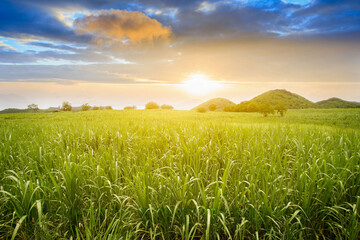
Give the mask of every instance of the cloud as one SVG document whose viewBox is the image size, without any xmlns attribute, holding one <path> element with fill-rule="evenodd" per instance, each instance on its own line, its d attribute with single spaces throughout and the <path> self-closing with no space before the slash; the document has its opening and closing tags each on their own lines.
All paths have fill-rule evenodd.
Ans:
<svg viewBox="0 0 360 240">
<path fill-rule="evenodd" d="M 14 51 L 10 51 L 6 49 L 2 49 L 0 44 L 0 65 L 45 65 L 43 66 L 52 65 L 78 65 L 101 64 L 135 64 L 120 57 L 122 56 L 116 57 L 108 53 L 98 52 L 87 49 L 79 49 L 64 45 L 55 45 L 47 43 L 35 42 L 31 42 L 27 45 L 40 46 L 49 48 L 52 50 L 40 51 L 36 51 L 30 50 L 23 52 Z"/>
<path fill-rule="evenodd" d="M 183 41 L 187 39 L 206 38 L 210 40 L 214 38 L 241 37 L 266 38 L 270 37 L 319 38 L 325 39 L 334 38 L 359 39 L 360 31 L 359 23 L 360 17 L 360 2 L 352 0 L 273 0 L 266 1 L 260 0 L 153 0 L 138 0 L 134 1 L 116 0 L 51 0 L 0 0 L 0 35 L 6 37 L 20 38 L 29 37 L 36 39 L 45 39 L 60 42 L 67 42 L 87 44 L 94 39 L 105 44 L 124 41 L 134 42 L 151 41 L 158 38 L 167 40 L 173 32 L 176 37 L 175 41 Z M 79 24 L 85 34 L 76 34 L 70 22 L 76 17 Z M 99 10 L 112 8 L 122 10 Z M 85 18 L 78 18 L 84 14 Z"/>
<path fill-rule="evenodd" d="M 88 33 L 94 35 L 96 41 L 109 43 L 118 42 L 126 43 L 129 41 L 136 44 L 147 42 L 151 42 L 160 40 L 168 41 L 172 32 L 170 27 L 163 26 L 160 22 L 147 16 L 143 13 L 134 11 L 134 12 L 123 10 L 117 10 L 112 9 L 108 10 L 102 10 L 95 14 L 90 15 L 74 20 L 74 26 L 79 34 Z"/>
<path fill-rule="evenodd" d="M 77 1 L 71 0 L 31 0 L 31 3 L 41 6 L 58 7 L 74 7 L 72 6 L 81 7 L 85 7 L 90 9 L 94 9 L 114 7 L 123 9 L 136 8 L 141 8 L 144 6 L 150 6 L 158 8 L 170 8 L 174 7 L 179 8 L 187 8 L 195 6 L 204 0 L 137 0 L 133 1 L 123 0 L 75 0 Z M 15 0 L 18 2 L 25 3 L 29 2 L 29 0 Z"/>
<path fill-rule="evenodd" d="M 250 6 L 235 6 L 223 1 L 215 5 L 208 3 L 199 5 L 200 8 L 184 11 L 180 11 L 177 15 L 177 20 L 172 23 L 173 28 L 176 35 L 179 39 L 183 37 L 188 40 L 201 39 L 209 39 L 210 42 L 214 39 L 239 37 L 240 38 L 266 38 L 270 35 L 275 35 L 267 33 L 267 29 L 271 28 L 276 25 L 277 20 L 281 17 L 280 11 L 265 11 L 264 9 Z"/>
<path fill-rule="evenodd" d="M 87 35 L 76 35 L 73 30 L 57 19 L 53 14 L 53 12 L 40 6 L 33 5 L 30 3 L 20 3 L 13 1 L 2 0 L 0 3 L 0 36 L 22 39 L 27 38 L 34 38 L 49 39 L 57 41 L 61 41 L 77 43 L 88 43 L 92 39 Z"/>
<path fill-rule="evenodd" d="M 0 49 L 3 48 L 7 49 L 8 50 L 15 51 L 17 50 L 13 47 L 9 45 L 4 43 L 1 41 L 0 42 Z"/>
<path fill-rule="evenodd" d="M 316 0 L 308 7 L 299 9 L 292 16 L 292 22 L 302 20 L 303 23 L 301 27 L 304 29 L 313 29 L 313 34 L 311 35 L 315 37 L 320 37 L 328 39 L 342 39 L 359 41 L 360 32 L 360 1 L 348 0 Z"/>
<path fill-rule="evenodd" d="M 119 8 L 125 1 L 69 1 L 47 1 L 51 6 L 42 0 L 26 1 L 14 0 L 10 1 L 2 0 L 0 4 L 0 36 L 25 35 L 35 36 L 33 41 L 15 45 L 13 41 L 3 41 L 18 51 L 11 51 L 0 45 L 0 76 L 8 81 L 30 78 L 68 79 L 93 82 L 122 82 L 131 83 L 139 82 L 122 76 L 135 76 L 139 79 L 150 79 L 151 84 L 158 80 L 178 82 L 187 74 L 199 70 L 234 81 L 269 81 L 276 78 L 289 81 L 303 79 L 310 81 L 334 81 L 340 79 L 351 79 L 348 81 L 358 81 L 360 74 L 357 66 L 359 62 L 359 42 L 352 41 L 360 38 L 359 16 L 359 3 L 350 0 L 338 1 L 313 0 L 309 5 L 290 4 L 299 0 L 272 0 L 268 1 L 256 0 L 245 0 L 195 1 L 190 4 L 186 4 L 179 0 L 169 1 L 161 0 L 140 0 L 130 3 L 120 10 L 107 10 L 93 9 L 98 5 Z M 77 18 L 74 25 L 69 26 L 58 20 L 51 9 L 69 4 L 69 10 L 82 8 L 70 8 L 72 3 L 90 7 L 78 15 L 70 15 Z M 173 35 L 177 37 L 172 38 L 171 46 L 163 44 L 149 47 L 138 47 L 138 43 L 168 39 Z M 92 38 L 106 44 L 97 46 L 90 43 Z M 168 8 L 177 14 L 164 14 Z M 301 47 L 295 50 L 290 43 Z M 323 42 L 327 48 L 319 50 Z M 75 33 L 73 26 L 83 34 Z M 343 49 L 344 44 L 350 48 Z M 81 42 L 84 36 L 87 41 Z M 339 41 L 328 41 L 333 38 Z M 105 74 L 112 71 L 116 74 Z"/>
<path fill-rule="evenodd" d="M 301 5 L 305 5 L 310 3 L 313 1 L 311 0 L 282 0 L 284 3 L 295 4 Z"/>
</svg>

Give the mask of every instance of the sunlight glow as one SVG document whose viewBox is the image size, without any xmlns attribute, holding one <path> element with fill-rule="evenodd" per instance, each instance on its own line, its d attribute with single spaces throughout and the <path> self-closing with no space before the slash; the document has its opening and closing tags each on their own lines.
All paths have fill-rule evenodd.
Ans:
<svg viewBox="0 0 360 240">
<path fill-rule="evenodd" d="M 195 95 L 203 95 L 218 90 L 219 90 L 224 87 L 223 86 L 220 82 L 211 80 L 206 75 L 202 74 L 193 74 L 189 75 L 188 79 L 183 82 L 181 86 L 184 89 L 188 92 Z"/>
</svg>

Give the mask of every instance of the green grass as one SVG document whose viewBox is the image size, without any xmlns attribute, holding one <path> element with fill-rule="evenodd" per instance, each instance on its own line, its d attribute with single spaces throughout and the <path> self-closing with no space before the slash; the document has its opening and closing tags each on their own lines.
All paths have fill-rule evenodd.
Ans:
<svg viewBox="0 0 360 240">
<path fill-rule="evenodd" d="M 360 109 L 314 110 L 290 110 L 284 118 L 276 117 L 263 118 L 260 114 L 238 113 L 146 110 L 126 111 L 96 111 L 72 113 L 25 114 L 0 114 L 0 239 L 216 239 L 358 239 L 360 235 Z"/>
</svg>

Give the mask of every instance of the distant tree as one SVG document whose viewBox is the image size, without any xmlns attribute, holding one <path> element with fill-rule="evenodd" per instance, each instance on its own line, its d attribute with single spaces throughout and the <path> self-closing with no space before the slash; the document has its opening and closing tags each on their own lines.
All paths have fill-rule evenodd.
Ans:
<svg viewBox="0 0 360 240">
<path fill-rule="evenodd" d="M 173 110 L 174 109 L 173 106 L 165 104 L 163 104 L 162 106 L 161 104 L 161 109 L 169 110 Z"/>
<path fill-rule="evenodd" d="M 283 117 L 287 110 L 287 107 L 282 103 L 277 104 L 274 108 L 277 112 L 278 113 L 279 113 L 281 117 Z"/>
<path fill-rule="evenodd" d="M 241 104 L 236 105 L 236 112 L 248 112 L 248 109 L 249 101 L 244 101 L 240 103 Z"/>
<path fill-rule="evenodd" d="M 134 110 L 138 108 L 135 106 L 127 106 L 123 108 L 125 109 L 123 110 Z"/>
<path fill-rule="evenodd" d="M 94 110 L 99 110 L 101 108 L 97 106 L 95 106 L 91 109 Z"/>
<path fill-rule="evenodd" d="M 28 106 L 28 110 L 35 112 L 38 112 L 39 110 L 39 109 L 38 105 L 34 104 L 29 104 Z"/>
<path fill-rule="evenodd" d="M 258 104 L 257 104 L 254 102 L 249 102 L 248 106 L 247 107 L 247 112 L 258 112 L 259 108 Z"/>
<path fill-rule="evenodd" d="M 61 110 L 64 111 L 71 111 L 72 109 L 72 107 L 70 103 L 66 101 L 64 102 L 63 102 Z"/>
<path fill-rule="evenodd" d="M 145 105 L 145 109 L 159 109 L 159 105 L 157 103 L 153 102 L 149 102 Z"/>
<path fill-rule="evenodd" d="M 215 111 L 217 107 L 215 104 L 210 104 L 209 107 L 210 112 L 211 111 Z"/>
<path fill-rule="evenodd" d="M 197 112 L 204 113 L 208 110 L 204 107 L 199 107 L 198 109 L 197 107 Z"/>
<path fill-rule="evenodd" d="M 235 106 L 234 109 L 236 112 L 247 112 L 248 106 L 249 105 L 248 101 L 244 101 L 240 103 Z"/>
<path fill-rule="evenodd" d="M 104 106 L 100 106 L 99 109 L 100 110 L 104 110 L 105 109 Z"/>
<path fill-rule="evenodd" d="M 82 105 L 81 108 L 82 111 L 86 111 L 90 110 L 91 106 L 87 103 L 86 103 Z"/>
<path fill-rule="evenodd" d="M 112 106 L 105 106 L 105 110 L 113 110 Z"/>
<path fill-rule="evenodd" d="M 235 109 L 236 105 L 227 105 L 229 106 L 225 106 L 223 110 L 225 112 L 235 112 Z"/>
<path fill-rule="evenodd" d="M 265 118 L 266 116 L 267 118 L 268 114 L 274 114 L 274 108 L 268 103 L 264 103 L 266 104 L 261 104 L 259 107 L 259 113 L 263 114 Z"/>
</svg>

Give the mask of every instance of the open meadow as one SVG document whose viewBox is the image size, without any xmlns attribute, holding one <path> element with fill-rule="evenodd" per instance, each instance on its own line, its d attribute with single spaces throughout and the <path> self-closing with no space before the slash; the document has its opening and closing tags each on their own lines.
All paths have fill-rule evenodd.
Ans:
<svg viewBox="0 0 360 240">
<path fill-rule="evenodd" d="M 256 113 L 240 113 L 157 110 L 97 111 L 80 112 L 0 114 L 0 239 L 217 239 L 360 239 L 360 109 L 302 110 L 289 110 L 283 118 L 276 116 L 265 117 Z"/>
</svg>

